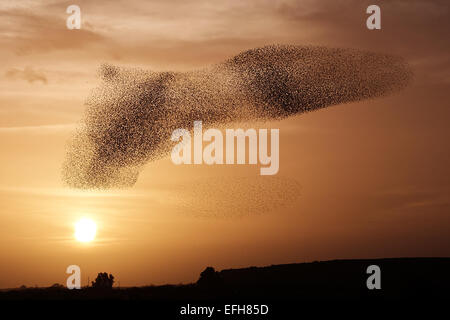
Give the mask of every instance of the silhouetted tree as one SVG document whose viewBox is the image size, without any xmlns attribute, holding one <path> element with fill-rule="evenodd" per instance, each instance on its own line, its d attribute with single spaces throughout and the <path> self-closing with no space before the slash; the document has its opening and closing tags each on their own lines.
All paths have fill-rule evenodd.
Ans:
<svg viewBox="0 0 450 320">
<path fill-rule="evenodd" d="M 212 267 L 208 267 L 202 272 L 201 272 L 199 280 L 196 282 L 200 285 L 205 286 L 214 286 L 219 284 L 220 282 L 220 277 L 219 272 L 215 271 L 216 270 Z"/>
<path fill-rule="evenodd" d="M 113 285 L 114 281 L 114 276 L 111 274 L 108 275 L 105 271 L 104 273 L 98 273 L 97 277 L 94 282 L 93 280 L 92 282 L 92 286 L 93 288 L 104 289 L 111 289 Z"/>
</svg>

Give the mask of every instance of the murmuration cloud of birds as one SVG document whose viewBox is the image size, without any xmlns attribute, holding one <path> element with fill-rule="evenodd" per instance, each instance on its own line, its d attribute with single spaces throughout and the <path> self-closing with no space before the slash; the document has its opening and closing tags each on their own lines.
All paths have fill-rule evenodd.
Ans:
<svg viewBox="0 0 450 320">
<path fill-rule="evenodd" d="M 86 189 L 132 187 L 137 180 L 140 169 L 146 163 L 168 155 L 173 144 L 170 138 L 173 131 L 179 128 L 192 128 L 194 120 L 201 120 L 204 127 L 219 126 L 235 122 L 267 121 L 276 120 L 339 104 L 383 96 L 407 87 L 412 78 L 412 70 L 401 57 L 352 49 L 288 45 L 271 45 L 243 52 L 221 63 L 190 72 L 155 72 L 138 69 L 128 69 L 107 65 L 102 66 L 100 72 L 103 81 L 87 100 L 87 108 L 81 123 L 68 144 L 67 152 L 62 171 L 63 180 L 71 187 Z"/>
</svg>

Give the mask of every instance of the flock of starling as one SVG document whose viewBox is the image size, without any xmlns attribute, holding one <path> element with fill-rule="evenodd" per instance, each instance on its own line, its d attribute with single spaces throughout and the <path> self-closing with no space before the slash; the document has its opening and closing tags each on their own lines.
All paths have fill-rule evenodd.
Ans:
<svg viewBox="0 0 450 320">
<path fill-rule="evenodd" d="M 100 72 L 103 81 L 87 100 L 87 108 L 81 123 L 69 142 L 62 173 L 63 179 L 69 186 L 82 189 L 128 187 L 133 186 L 143 165 L 150 161 L 167 156 L 175 143 L 170 140 L 173 130 L 180 128 L 192 129 L 194 121 L 201 120 L 204 127 L 220 127 L 235 122 L 247 122 L 277 120 L 334 105 L 382 96 L 403 88 L 411 81 L 412 73 L 408 65 L 402 58 L 390 55 L 350 49 L 287 45 L 271 45 L 243 52 L 219 64 L 188 72 L 155 72 L 138 69 L 128 69 L 107 65 L 102 66 Z"/>
</svg>

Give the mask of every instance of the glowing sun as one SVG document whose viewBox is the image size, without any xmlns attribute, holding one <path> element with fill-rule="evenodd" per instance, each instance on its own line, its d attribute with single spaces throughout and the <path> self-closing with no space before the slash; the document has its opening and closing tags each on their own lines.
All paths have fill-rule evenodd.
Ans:
<svg viewBox="0 0 450 320">
<path fill-rule="evenodd" d="M 85 218 L 83 218 L 76 222 L 75 227 L 75 237 L 77 241 L 82 242 L 89 242 L 93 240 L 94 240 L 96 234 L 97 226 L 95 222 L 93 220 Z"/>
</svg>

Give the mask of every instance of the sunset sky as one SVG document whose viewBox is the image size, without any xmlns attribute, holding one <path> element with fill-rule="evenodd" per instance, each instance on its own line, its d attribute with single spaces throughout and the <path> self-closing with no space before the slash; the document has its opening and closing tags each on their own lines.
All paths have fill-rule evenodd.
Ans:
<svg viewBox="0 0 450 320">
<path fill-rule="evenodd" d="M 192 282 L 207 265 L 218 269 L 335 259 L 419 256 L 450 256 L 450 147 L 450 78 L 449 1 L 272 0 L 252 1 L 179 0 L 123 1 L 4 1 L 0 6 L 0 288 L 66 283 L 66 267 L 73 264 L 81 266 L 83 286 L 99 272 L 111 272 L 122 286 Z M 259 176 L 259 166 L 242 165 L 214 166 L 176 166 L 167 158 L 147 164 L 135 186 L 129 189 L 85 191 L 65 187 L 61 179 L 61 169 L 68 139 L 83 115 L 86 97 L 99 84 L 98 69 L 102 63 L 155 70 L 185 71 L 220 62 L 248 49 L 269 44 L 293 44 L 364 49 L 403 56 L 413 68 L 413 84 L 399 93 L 382 98 L 336 106 L 276 122 L 254 125 L 280 129 L 280 170 L 276 176 Z M 74 224 L 83 217 L 94 220 L 98 227 L 95 241 L 80 244 L 74 237 Z M 366 9 L 371 3 L 381 6 L 382 30 L 369 31 L 366 27 Z M 81 8 L 82 30 L 67 30 L 66 25 L 66 7 L 75 3 Z"/>
</svg>

